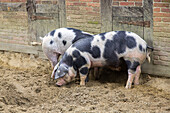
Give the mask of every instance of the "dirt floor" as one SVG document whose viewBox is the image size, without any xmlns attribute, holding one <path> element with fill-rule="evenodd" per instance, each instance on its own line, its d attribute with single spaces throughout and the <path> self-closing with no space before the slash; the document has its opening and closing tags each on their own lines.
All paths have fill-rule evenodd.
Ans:
<svg viewBox="0 0 170 113">
<path fill-rule="evenodd" d="M 50 79 L 51 70 L 50 63 L 46 60 L 38 59 L 31 55 L 15 53 L 5 52 L 0 51 L 0 56 L 0 113 L 20 113 L 24 112 L 31 113 L 49 113 L 47 112 L 56 113 L 62 112 L 64 113 L 73 112 L 80 113 L 85 112 L 89 113 L 98 112 L 106 113 L 111 112 L 142 112 L 140 113 L 149 112 L 170 112 L 170 79 L 166 78 L 149 76 L 142 76 L 141 85 L 133 87 L 134 88 L 126 90 L 124 87 L 128 76 L 111 75 L 115 77 L 110 77 L 109 80 L 90 80 L 86 86 L 79 86 L 78 82 L 74 82 L 68 85 L 61 87 L 55 86 L 55 82 Z M 106 78 L 109 76 L 106 74 L 100 78 Z"/>
</svg>

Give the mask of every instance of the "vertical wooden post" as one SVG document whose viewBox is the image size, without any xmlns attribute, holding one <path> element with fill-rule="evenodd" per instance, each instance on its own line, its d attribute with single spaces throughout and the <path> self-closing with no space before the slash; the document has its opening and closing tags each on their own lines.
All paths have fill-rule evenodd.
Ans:
<svg viewBox="0 0 170 113">
<path fill-rule="evenodd" d="M 66 27 L 67 23 L 66 22 L 66 11 L 65 0 L 58 0 L 59 4 L 59 19 L 60 25 L 58 26 L 62 27 Z"/>
<path fill-rule="evenodd" d="M 149 21 L 150 23 L 150 27 L 144 27 L 144 38 L 148 45 L 151 46 L 153 45 L 153 38 L 152 40 L 153 34 L 153 0 L 142 0 L 145 2 L 143 2 L 144 16 L 144 21 Z"/>
<path fill-rule="evenodd" d="M 105 32 L 112 31 L 112 0 L 100 0 L 101 8 L 101 32 Z"/>
</svg>

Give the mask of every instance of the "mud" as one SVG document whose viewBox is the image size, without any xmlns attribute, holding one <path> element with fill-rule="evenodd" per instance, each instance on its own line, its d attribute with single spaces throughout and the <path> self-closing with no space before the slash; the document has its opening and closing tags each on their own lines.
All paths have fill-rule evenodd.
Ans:
<svg viewBox="0 0 170 113">
<path fill-rule="evenodd" d="M 126 74 L 119 76 L 117 72 L 110 76 L 105 73 L 102 76 L 100 80 L 90 80 L 86 86 L 80 86 L 77 81 L 71 83 L 65 86 L 61 87 L 56 87 L 55 82 L 50 79 L 51 70 L 50 63 L 46 60 L 36 58 L 32 55 L 23 54 L 10 52 L 2 52 L 1 50 L 0 55 L 0 113 L 20 113 L 24 112 L 33 113 L 49 113 L 47 112 L 56 113 L 61 112 L 65 113 L 72 112 L 80 113 L 85 112 L 90 113 L 94 112 L 95 113 L 101 112 L 105 113 L 112 112 L 143 112 L 170 112 L 170 78 L 155 77 L 150 75 L 146 75 L 141 77 L 141 85 L 136 86 L 128 90 L 124 88 L 127 78 Z M 105 79 L 108 77 L 109 79 Z"/>
</svg>

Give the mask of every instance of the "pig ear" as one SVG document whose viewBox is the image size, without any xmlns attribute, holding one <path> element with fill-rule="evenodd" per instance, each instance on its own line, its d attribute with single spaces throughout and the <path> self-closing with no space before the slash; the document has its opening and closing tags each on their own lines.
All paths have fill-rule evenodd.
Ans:
<svg viewBox="0 0 170 113">
<path fill-rule="evenodd" d="M 40 40 L 43 41 L 43 37 L 39 37 Z"/>
<path fill-rule="evenodd" d="M 59 65 L 59 62 L 54 68 L 52 74 L 51 73 L 51 78 L 55 78 L 54 77 Z"/>
</svg>

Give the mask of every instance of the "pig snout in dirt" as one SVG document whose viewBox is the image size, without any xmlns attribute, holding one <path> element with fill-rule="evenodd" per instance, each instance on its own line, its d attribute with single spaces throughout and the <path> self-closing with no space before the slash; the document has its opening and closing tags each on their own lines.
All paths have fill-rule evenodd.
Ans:
<svg viewBox="0 0 170 113">
<path fill-rule="evenodd" d="M 141 66 L 142 64 L 148 56 L 147 56 L 149 47 L 145 41 L 140 37 L 136 34 L 132 32 L 122 31 L 111 31 L 113 32 L 102 33 L 94 36 L 90 38 L 87 38 L 79 40 L 73 44 L 68 48 L 60 61 L 58 66 L 54 68 L 53 73 L 55 73 L 51 76 L 55 76 L 56 79 L 61 78 L 63 79 L 65 82 L 60 82 L 59 83 L 60 86 L 65 84 L 66 81 L 67 82 L 70 82 L 76 75 L 77 70 L 80 74 L 80 85 L 85 85 L 85 80 L 89 71 L 90 67 L 95 67 L 112 66 L 119 65 L 120 59 L 124 59 L 128 69 L 128 79 L 125 88 L 131 88 L 132 84 L 133 80 L 134 81 L 134 85 L 138 85 L 139 83 L 139 79 L 141 71 Z M 55 74 L 58 70 L 62 72 L 61 67 L 64 65 L 68 70 L 63 77 L 63 74 Z"/>
</svg>

